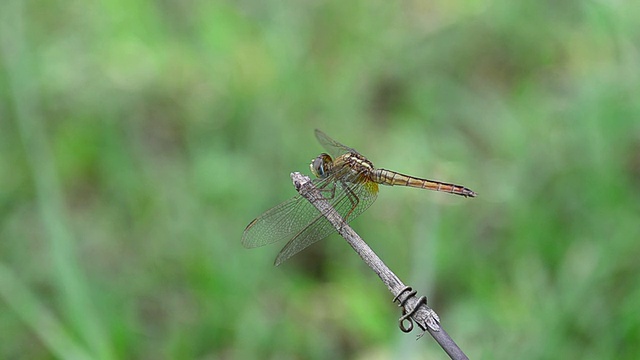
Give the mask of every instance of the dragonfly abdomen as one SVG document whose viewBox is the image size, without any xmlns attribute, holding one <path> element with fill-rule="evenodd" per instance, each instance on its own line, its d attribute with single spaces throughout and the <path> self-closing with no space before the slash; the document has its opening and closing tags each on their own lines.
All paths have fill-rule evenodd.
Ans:
<svg viewBox="0 0 640 360">
<path fill-rule="evenodd" d="M 465 187 L 459 185 L 437 181 L 413 177 L 392 171 L 383 169 L 377 169 L 372 172 L 372 180 L 378 183 L 393 186 L 395 185 L 426 189 L 437 191 L 446 192 L 467 197 L 475 197 L 476 193 Z"/>
</svg>

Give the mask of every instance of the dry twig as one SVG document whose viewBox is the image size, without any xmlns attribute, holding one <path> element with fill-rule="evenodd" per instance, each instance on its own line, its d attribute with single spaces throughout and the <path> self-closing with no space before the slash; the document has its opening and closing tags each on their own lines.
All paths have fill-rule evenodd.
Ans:
<svg viewBox="0 0 640 360">
<path fill-rule="evenodd" d="M 399 321 L 399 326 L 402 331 L 410 332 L 416 323 L 423 331 L 419 338 L 426 332 L 430 334 L 449 356 L 452 359 L 469 359 L 440 325 L 440 320 L 437 314 L 426 303 L 426 297 L 416 297 L 417 292 L 402 282 L 382 261 L 360 237 L 343 219 L 339 213 L 334 209 L 313 184 L 310 178 L 295 171 L 291 176 L 296 190 L 306 199 L 311 202 L 336 229 L 339 233 L 374 271 L 378 275 L 394 296 L 394 302 L 398 302 L 403 309 L 403 313 Z"/>
</svg>

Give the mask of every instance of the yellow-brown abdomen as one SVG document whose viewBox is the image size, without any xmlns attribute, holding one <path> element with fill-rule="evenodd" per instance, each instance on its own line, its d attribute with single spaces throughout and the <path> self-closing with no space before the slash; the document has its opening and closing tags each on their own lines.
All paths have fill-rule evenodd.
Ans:
<svg viewBox="0 0 640 360">
<path fill-rule="evenodd" d="M 427 189 L 431 190 L 451 193 L 467 197 L 475 197 L 477 194 L 471 190 L 465 187 L 459 185 L 414 177 L 383 169 L 377 169 L 372 172 L 372 180 L 378 183 L 393 186 L 393 185 Z"/>
</svg>

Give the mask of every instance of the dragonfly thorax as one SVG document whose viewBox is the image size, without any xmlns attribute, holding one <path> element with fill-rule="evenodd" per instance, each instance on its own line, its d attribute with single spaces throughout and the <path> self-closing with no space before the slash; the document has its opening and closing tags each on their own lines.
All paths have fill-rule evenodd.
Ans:
<svg viewBox="0 0 640 360">
<path fill-rule="evenodd" d="M 330 155 L 326 154 L 327 153 L 323 153 L 314 159 L 313 159 L 310 165 L 310 169 L 315 176 L 319 178 L 326 178 L 329 174 L 331 168 L 333 164 L 333 160 Z"/>
</svg>

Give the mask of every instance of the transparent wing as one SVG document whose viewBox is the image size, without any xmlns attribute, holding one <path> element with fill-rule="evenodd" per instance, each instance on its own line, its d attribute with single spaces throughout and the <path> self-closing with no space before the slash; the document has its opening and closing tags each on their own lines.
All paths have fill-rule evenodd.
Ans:
<svg viewBox="0 0 640 360">
<path fill-rule="evenodd" d="M 333 197 L 327 199 L 330 203 L 348 223 L 364 212 L 377 198 L 378 187 L 376 183 L 370 182 L 356 183 L 336 182 Z M 307 226 L 303 228 L 285 245 L 276 258 L 275 265 L 277 266 L 291 257 L 317 241 L 321 240 L 336 231 L 332 224 L 317 211 L 314 206 L 305 199 L 304 201 L 315 210 L 317 216 Z M 323 192 L 326 198 L 328 192 Z"/>
<path fill-rule="evenodd" d="M 316 220 L 320 215 L 317 209 L 305 199 L 299 195 L 270 209 L 252 221 L 246 228 L 243 234 L 242 243 L 246 248 L 252 248 L 261 246 L 287 239 L 289 240 L 301 232 Z M 324 179 L 313 179 L 314 184 L 324 195 L 328 199 L 338 199 L 340 190 L 336 191 L 336 179 L 342 179 L 356 181 L 353 176 L 349 177 L 349 168 L 344 168 L 334 172 L 332 175 Z"/>
<path fill-rule="evenodd" d="M 346 146 L 332 139 L 327 135 L 323 132 L 317 129 L 315 131 L 315 135 L 317 139 L 320 143 L 328 152 L 334 159 L 343 154 L 351 152 L 356 153 L 359 152 L 354 149 Z"/>
<path fill-rule="evenodd" d="M 248 225 L 244 231 L 242 241 L 242 245 L 247 248 L 252 248 L 266 245 L 286 239 L 297 233 L 306 226 L 306 223 L 313 220 L 317 215 L 312 212 L 313 209 L 308 208 L 305 204 L 306 200 L 299 195 L 282 203 L 270 209 L 255 219 Z"/>
<path fill-rule="evenodd" d="M 250 248 L 262 246 L 287 239 L 289 241 L 280 252 L 275 261 L 276 266 L 283 262 L 312 244 L 326 237 L 336 230 L 333 227 L 310 202 L 301 196 L 297 196 L 269 210 L 251 222 L 244 231 L 242 242 L 243 246 Z M 338 180 L 333 176 L 326 179 L 313 181 L 323 195 L 348 223 L 367 209 L 377 199 L 378 185 L 372 182 L 351 183 Z"/>
</svg>

